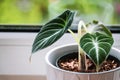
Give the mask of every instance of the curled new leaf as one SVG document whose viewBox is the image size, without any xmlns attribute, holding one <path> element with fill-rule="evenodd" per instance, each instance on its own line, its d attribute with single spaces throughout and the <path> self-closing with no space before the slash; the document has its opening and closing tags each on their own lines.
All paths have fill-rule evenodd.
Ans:
<svg viewBox="0 0 120 80">
<path fill-rule="evenodd" d="M 109 29 L 106 28 L 101 22 L 97 21 L 94 20 L 93 22 L 88 24 L 87 26 L 89 33 L 93 34 L 97 32 L 98 32 L 105 35 L 112 37 L 112 35 Z"/>
<path fill-rule="evenodd" d="M 42 27 L 42 28 L 36 37 L 33 44 L 32 49 L 32 53 L 33 53 L 41 49 L 45 48 L 49 46 L 59 39 L 59 38 L 63 37 L 62 36 L 68 29 L 70 27 L 73 20 L 74 14 L 75 13 L 69 10 L 67 10 L 64 12 L 59 16 L 49 22 Z"/>
</svg>

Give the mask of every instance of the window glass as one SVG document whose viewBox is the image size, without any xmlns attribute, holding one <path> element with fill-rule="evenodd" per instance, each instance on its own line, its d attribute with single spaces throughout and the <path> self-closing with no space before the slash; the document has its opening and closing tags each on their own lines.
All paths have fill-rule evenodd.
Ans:
<svg viewBox="0 0 120 80">
<path fill-rule="evenodd" d="M 53 18 L 64 11 L 64 10 L 69 9 L 73 10 L 77 12 L 77 17 L 74 19 L 78 20 L 82 20 L 81 19 L 85 21 L 86 22 L 90 22 L 92 20 L 99 20 L 106 24 L 120 24 L 120 0 L 0 0 L 0 23 L 3 24 L 43 24 L 47 21 Z"/>
</svg>

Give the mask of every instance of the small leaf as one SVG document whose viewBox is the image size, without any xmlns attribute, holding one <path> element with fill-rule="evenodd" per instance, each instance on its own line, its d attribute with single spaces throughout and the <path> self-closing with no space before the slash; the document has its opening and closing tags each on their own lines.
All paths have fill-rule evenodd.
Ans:
<svg viewBox="0 0 120 80">
<path fill-rule="evenodd" d="M 113 37 L 112 36 L 112 35 L 109 29 L 106 28 L 101 22 L 97 21 L 94 20 L 92 23 L 87 24 L 87 28 L 88 26 L 89 33 L 93 34 L 97 32 L 101 33 L 105 35 Z"/>
<path fill-rule="evenodd" d="M 73 20 L 74 14 L 75 13 L 69 10 L 67 10 L 64 12 L 59 16 L 49 22 L 43 26 L 39 33 L 37 35 L 34 41 L 32 48 L 32 53 L 33 53 L 41 49 L 45 48 L 49 46 L 55 42 L 60 38 L 62 37 L 62 36 L 68 29 L 71 25 Z"/>
<path fill-rule="evenodd" d="M 80 43 L 81 47 L 86 53 L 90 59 L 94 62 L 96 66 L 98 66 L 106 59 L 108 55 L 110 50 L 113 43 L 114 42 L 112 37 L 102 34 L 98 32 L 97 32 L 93 34 L 87 33 L 81 38 Z"/>
</svg>

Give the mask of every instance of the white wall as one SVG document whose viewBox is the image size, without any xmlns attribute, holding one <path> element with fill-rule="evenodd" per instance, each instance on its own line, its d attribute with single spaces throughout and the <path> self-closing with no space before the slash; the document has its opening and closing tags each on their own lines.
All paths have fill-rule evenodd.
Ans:
<svg viewBox="0 0 120 80">
<path fill-rule="evenodd" d="M 57 46 L 65 44 L 74 43 L 76 43 L 75 42 L 70 34 L 66 33 L 61 39 L 51 46 L 45 49 L 40 51 L 33 55 L 31 64 L 30 62 L 29 64 L 29 57 L 31 53 L 31 49 L 33 41 L 35 37 L 36 33 L 0 33 L 0 80 L 44 80 L 46 79 L 45 76 L 46 75 L 45 62 L 44 58 L 46 53 L 51 49 Z M 120 35 L 118 34 L 113 34 L 114 38 L 115 38 L 115 42 L 114 46 L 120 49 Z"/>
</svg>

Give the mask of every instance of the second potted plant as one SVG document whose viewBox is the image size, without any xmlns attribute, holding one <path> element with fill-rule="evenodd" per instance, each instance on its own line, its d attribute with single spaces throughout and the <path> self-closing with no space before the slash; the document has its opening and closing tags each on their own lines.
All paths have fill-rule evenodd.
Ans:
<svg viewBox="0 0 120 80">
<path fill-rule="evenodd" d="M 48 72 L 47 79 L 50 80 L 119 80 L 120 78 L 120 72 L 119 74 L 120 69 L 120 65 L 119 61 L 120 57 L 120 51 L 116 49 L 112 48 L 111 48 L 114 41 L 111 33 L 103 24 L 97 21 L 93 21 L 93 22 L 86 25 L 85 25 L 83 21 L 80 21 L 78 25 L 78 36 L 75 35 L 70 28 L 71 25 L 74 17 L 75 12 L 69 11 L 71 10 L 67 10 L 54 19 L 50 21 L 43 26 L 38 34 L 35 39 L 33 45 L 32 49 L 32 53 L 34 53 L 39 50 L 47 47 L 54 43 L 55 41 L 59 40 L 59 38 L 63 36 L 66 31 L 69 31 L 73 36 L 77 44 L 66 45 L 52 50 L 46 55 L 46 60 Z M 77 57 L 70 57 L 66 57 L 68 55 L 71 53 L 75 54 L 76 55 L 74 52 L 78 53 Z M 62 59 L 63 56 L 64 58 L 65 56 L 64 60 L 59 60 L 57 59 Z M 58 65 L 56 65 L 56 61 L 58 61 Z M 112 58 L 110 57 L 111 55 L 112 57 Z M 67 66 L 67 70 L 66 68 Z"/>
</svg>

